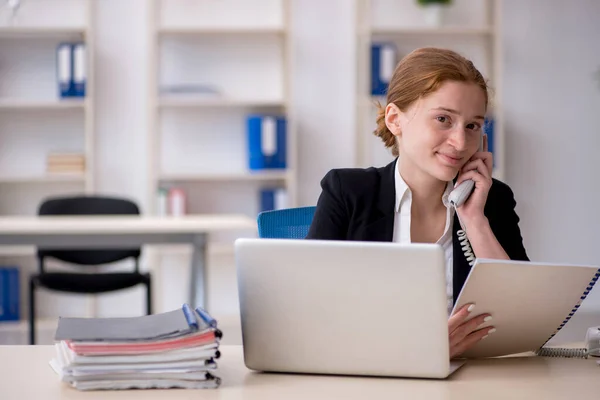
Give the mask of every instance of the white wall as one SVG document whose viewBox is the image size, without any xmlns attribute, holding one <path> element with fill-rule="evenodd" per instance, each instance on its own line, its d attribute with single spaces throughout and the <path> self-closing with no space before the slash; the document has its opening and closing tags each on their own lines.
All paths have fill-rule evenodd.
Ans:
<svg viewBox="0 0 600 400">
<path fill-rule="evenodd" d="M 146 195 L 147 173 L 147 99 L 149 91 L 148 82 L 148 48 L 149 40 L 146 23 L 150 3 L 146 0 L 103 0 L 96 2 L 95 28 L 96 36 L 96 154 L 96 187 L 98 191 L 133 197 L 144 209 L 148 199 Z"/>
<path fill-rule="evenodd" d="M 96 2 L 95 23 L 96 43 L 96 90 L 96 123 L 95 158 L 96 166 L 95 185 L 98 193 L 127 197 L 136 201 L 143 211 L 148 208 L 147 192 L 147 131 L 148 121 L 147 116 L 148 78 L 149 70 L 147 66 L 149 38 L 147 28 L 149 5 L 147 0 L 102 0 Z M 131 315 L 139 315 L 145 311 L 144 288 L 137 287 L 119 292 L 97 296 L 97 311 L 100 316 Z M 148 268 L 147 264 L 143 262 L 143 269 Z"/>
<path fill-rule="evenodd" d="M 596 0 L 575 0 L 567 2 L 560 0 L 504 0 L 504 14 L 505 76 L 504 99 L 507 139 L 506 144 L 507 164 L 506 179 L 513 189 L 518 201 L 517 210 L 522 219 L 521 225 L 527 250 L 532 259 L 547 261 L 600 264 L 600 206 L 600 182 L 597 163 L 600 146 L 600 131 L 598 120 L 600 109 L 600 83 L 594 79 L 594 72 L 600 68 L 600 54 L 598 43 L 600 36 L 600 3 Z M 584 306 L 600 310 L 600 289 L 595 289 Z"/>
<path fill-rule="evenodd" d="M 356 88 L 356 8 L 355 1 L 341 0 L 293 0 L 292 12 L 293 16 L 294 53 L 293 76 L 293 104 L 298 122 L 299 198 L 300 205 L 314 205 L 320 192 L 320 180 L 330 168 L 353 166 L 355 158 L 355 150 L 356 120 L 355 116 Z"/>
</svg>

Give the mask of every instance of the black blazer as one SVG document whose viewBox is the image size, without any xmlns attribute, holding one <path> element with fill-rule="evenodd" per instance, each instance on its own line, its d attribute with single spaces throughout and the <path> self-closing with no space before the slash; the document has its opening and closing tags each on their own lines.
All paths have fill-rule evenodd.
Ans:
<svg viewBox="0 0 600 400">
<path fill-rule="evenodd" d="M 322 192 L 319 198 L 307 239 L 374 241 L 389 242 L 393 241 L 393 233 L 395 210 L 395 170 L 396 160 L 384 167 L 361 169 L 335 169 L 328 172 L 321 182 Z M 484 212 L 497 239 L 512 260 L 529 260 L 524 248 L 519 226 L 519 218 L 514 209 L 516 204 L 512 190 L 504 183 L 494 179 L 485 205 Z M 460 228 L 459 218 L 455 215 L 453 227 L 453 292 L 455 301 L 469 273 L 470 267 L 461 248 L 457 233 Z"/>
</svg>

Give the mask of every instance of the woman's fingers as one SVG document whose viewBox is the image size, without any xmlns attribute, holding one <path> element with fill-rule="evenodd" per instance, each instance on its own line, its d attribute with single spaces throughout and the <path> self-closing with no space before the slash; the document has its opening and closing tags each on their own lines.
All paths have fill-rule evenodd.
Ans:
<svg viewBox="0 0 600 400">
<path fill-rule="evenodd" d="M 449 332 L 450 346 L 456 345 L 462 341 L 473 332 L 477 330 L 480 326 L 492 319 L 491 315 L 487 314 L 482 314 L 468 321 L 461 324 L 455 329 Z"/>
<path fill-rule="evenodd" d="M 451 333 L 463 323 L 467 318 L 473 310 L 475 306 L 474 304 L 466 304 L 462 307 L 454 314 L 449 318 L 448 323 L 449 332 Z"/>
<path fill-rule="evenodd" d="M 493 169 L 493 157 L 492 153 L 488 152 L 483 152 L 477 154 L 478 159 L 482 160 L 485 166 L 488 173 L 487 175 L 491 176 Z"/>
<path fill-rule="evenodd" d="M 476 170 L 471 170 L 461 174 L 461 175 L 457 180 L 455 187 L 457 187 L 463 182 L 467 180 L 473 180 L 478 188 L 485 187 L 491 187 L 492 181 L 486 178 Z"/>
<path fill-rule="evenodd" d="M 450 358 L 456 357 L 468 350 L 480 341 L 488 337 L 488 335 L 492 334 L 497 330 L 493 327 L 487 327 L 475 331 L 466 336 L 463 340 L 450 348 Z"/>
<path fill-rule="evenodd" d="M 463 174 L 469 171 L 473 170 L 478 172 L 486 178 L 491 180 L 491 168 L 488 168 L 487 160 L 483 157 L 469 161 L 461 170 Z M 488 161 L 491 163 L 491 159 Z"/>
</svg>

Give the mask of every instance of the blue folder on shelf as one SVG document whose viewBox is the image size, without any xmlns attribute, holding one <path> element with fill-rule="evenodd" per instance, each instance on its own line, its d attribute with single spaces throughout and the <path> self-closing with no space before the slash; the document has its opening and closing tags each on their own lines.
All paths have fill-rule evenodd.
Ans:
<svg viewBox="0 0 600 400">
<path fill-rule="evenodd" d="M 10 267 L 0 267 L 0 321 L 16 321 L 20 320 L 20 286 L 19 269 L 16 267 Z"/>
<path fill-rule="evenodd" d="M 73 71 L 72 48 L 72 43 L 60 43 L 57 48 L 56 67 L 59 98 L 71 97 L 74 93 L 73 82 Z"/>
<path fill-rule="evenodd" d="M 493 117 L 488 116 L 487 118 L 486 116 L 484 123 L 484 127 L 483 129 L 485 134 L 487 134 L 488 151 L 495 155 L 494 150 L 495 149 L 494 142 L 494 138 L 495 121 Z M 493 165 L 495 168 L 496 164 L 495 158 L 493 158 Z"/>
<path fill-rule="evenodd" d="M 60 98 L 84 97 L 86 93 L 87 70 L 86 47 L 85 43 L 81 42 L 63 42 L 58 45 L 56 52 L 56 76 L 58 87 L 58 94 Z"/>
<path fill-rule="evenodd" d="M 72 92 L 73 97 L 85 97 L 86 91 L 86 82 L 87 78 L 86 63 L 86 47 L 85 43 L 75 43 L 72 47 L 72 53 L 73 73 L 72 77 L 73 83 L 73 94 Z"/>
<path fill-rule="evenodd" d="M 373 43 L 371 46 L 371 94 L 374 96 L 385 96 L 387 93 L 387 89 L 394 71 L 396 65 L 397 55 L 397 50 L 394 44 L 390 43 Z"/>
<path fill-rule="evenodd" d="M 287 201 L 287 190 L 284 188 L 263 188 L 260 192 L 260 212 L 268 211 L 277 210 L 288 208 Z"/>
<path fill-rule="evenodd" d="M 257 115 L 249 115 L 247 121 L 248 148 L 249 158 L 249 166 L 250 170 L 274 169 L 285 169 L 287 164 L 286 155 L 286 121 L 285 117 L 279 116 Z"/>
</svg>

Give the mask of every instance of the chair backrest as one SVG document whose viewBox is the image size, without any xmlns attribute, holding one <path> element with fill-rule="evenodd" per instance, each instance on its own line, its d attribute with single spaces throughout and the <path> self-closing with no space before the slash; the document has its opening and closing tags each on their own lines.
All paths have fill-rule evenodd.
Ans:
<svg viewBox="0 0 600 400">
<path fill-rule="evenodd" d="M 47 199 L 39 206 L 38 215 L 43 216 L 95 215 L 140 215 L 139 207 L 133 202 L 125 199 L 99 196 L 77 196 L 75 197 L 56 197 Z M 65 262 L 82 265 L 98 265 L 111 263 L 132 257 L 137 260 L 141 253 L 141 248 L 127 249 L 102 249 L 96 250 L 66 249 L 44 249 L 40 248 L 37 253 L 39 259 L 43 261 L 44 257 L 51 257 Z"/>
<path fill-rule="evenodd" d="M 310 206 L 308 207 L 303 207 L 261 212 L 257 218 L 259 238 L 265 238 L 298 239 L 304 239 L 308 233 L 316 207 Z"/>
</svg>

